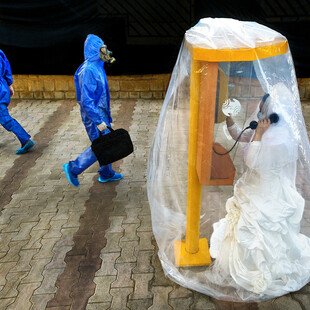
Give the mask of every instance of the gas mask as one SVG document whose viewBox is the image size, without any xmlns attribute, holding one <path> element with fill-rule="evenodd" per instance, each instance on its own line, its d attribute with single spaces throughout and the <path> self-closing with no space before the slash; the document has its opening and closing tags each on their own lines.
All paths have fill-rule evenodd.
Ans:
<svg viewBox="0 0 310 310">
<path fill-rule="evenodd" d="M 101 46 L 100 51 L 100 59 L 105 62 L 109 64 L 112 64 L 117 60 L 112 56 L 113 52 L 108 50 L 106 45 L 102 45 L 104 46 Z"/>
<path fill-rule="evenodd" d="M 263 96 L 263 97 L 260 104 L 260 109 L 257 115 L 258 120 L 262 120 L 266 118 L 267 117 L 266 113 L 268 109 L 270 101 L 270 95 L 268 93 Z"/>
</svg>

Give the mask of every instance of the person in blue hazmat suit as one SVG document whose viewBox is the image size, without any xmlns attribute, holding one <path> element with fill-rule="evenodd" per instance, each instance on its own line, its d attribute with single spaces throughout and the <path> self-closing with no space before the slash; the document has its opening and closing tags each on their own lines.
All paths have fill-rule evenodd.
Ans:
<svg viewBox="0 0 310 310">
<path fill-rule="evenodd" d="M 80 106 L 81 117 L 87 133 L 91 142 L 99 137 L 100 131 L 103 135 L 109 132 L 106 126 L 111 127 L 112 119 L 110 111 L 110 96 L 107 79 L 104 67 L 105 62 L 110 63 L 114 62 L 115 58 L 111 57 L 111 53 L 107 48 L 102 39 L 95 35 L 89 34 L 86 39 L 84 45 L 84 58 L 85 60 L 77 70 L 74 76 L 77 100 Z M 89 146 L 84 152 L 79 155 L 76 159 L 63 165 L 63 169 L 67 179 L 70 184 L 77 187 L 79 186 L 78 175 L 98 160 L 92 150 Z M 114 171 L 111 164 L 105 166 L 101 166 L 98 172 L 99 174 L 98 181 L 102 183 L 116 181 L 122 179 L 123 175 Z"/>
<path fill-rule="evenodd" d="M 2 50 L 0 50 L 0 124 L 8 131 L 13 132 L 21 143 L 21 147 L 16 150 L 16 154 L 20 155 L 28 152 L 34 147 L 35 143 L 31 138 L 31 137 L 24 129 L 9 113 L 8 107 L 12 98 L 10 97 L 14 95 L 12 71 L 11 70 L 10 64 L 6 56 Z"/>
</svg>

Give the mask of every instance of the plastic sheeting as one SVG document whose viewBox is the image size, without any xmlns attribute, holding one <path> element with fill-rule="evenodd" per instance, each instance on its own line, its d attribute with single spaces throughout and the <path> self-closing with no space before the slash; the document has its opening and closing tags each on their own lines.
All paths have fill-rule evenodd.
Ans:
<svg viewBox="0 0 310 310">
<path fill-rule="evenodd" d="M 158 255 L 166 275 L 181 285 L 220 299 L 236 301 L 256 301 L 265 300 L 297 290 L 310 281 L 310 226 L 309 222 L 310 202 L 310 148 L 300 102 L 293 62 L 285 37 L 275 31 L 254 22 L 242 22 L 230 19 L 217 19 L 205 18 L 186 32 L 163 105 L 149 158 L 148 169 L 148 195 L 151 208 L 153 230 L 159 249 Z M 188 239 L 190 232 L 187 226 L 192 219 L 187 212 L 189 200 L 196 211 L 201 207 L 197 223 L 201 238 L 207 238 L 211 244 L 212 262 L 210 266 L 179 267 L 176 262 L 175 241 Z M 247 129 L 237 145 L 225 158 L 214 154 L 214 148 L 223 152 L 230 149 L 241 130 L 253 120 L 257 120 L 257 114 L 259 110 L 267 117 L 274 112 L 279 115 L 280 121 L 270 125 L 260 141 L 251 142 L 255 130 Z M 240 102 L 241 108 L 233 117 L 234 125 L 228 128 L 221 110 L 230 100 Z M 201 188 L 201 206 L 193 204 L 192 195 Z M 261 98 L 267 92 L 269 97 L 263 105 Z"/>
</svg>

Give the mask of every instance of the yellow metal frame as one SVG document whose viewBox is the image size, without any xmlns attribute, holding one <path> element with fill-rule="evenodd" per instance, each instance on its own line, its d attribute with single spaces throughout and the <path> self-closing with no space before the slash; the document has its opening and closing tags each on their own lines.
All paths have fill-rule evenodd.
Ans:
<svg viewBox="0 0 310 310">
<path fill-rule="evenodd" d="M 191 75 L 191 84 L 192 86 L 190 90 L 190 113 L 188 155 L 188 195 L 187 199 L 188 205 L 187 213 L 186 242 L 186 248 L 189 253 L 193 254 L 198 252 L 199 248 L 198 244 L 199 242 L 199 227 L 197 227 L 197 222 L 200 223 L 200 217 L 201 195 L 202 188 L 196 171 L 197 155 L 198 130 L 199 108 L 199 74 L 200 62 L 196 61 L 192 62 Z M 190 210 L 188 209 L 192 206 L 195 206 Z"/>
<path fill-rule="evenodd" d="M 199 238 L 198 246 L 199 250 L 195 253 L 189 253 L 186 249 L 186 245 L 185 241 L 179 240 L 175 241 L 174 247 L 175 261 L 176 265 L 180 267 L 197 266 L 201 266 L 210 265 L 211 263 L 211 258 L 209 253 L 208 240 L 205 238 L 201 238 L 200 240 Z"/>
<path fill-rule="evenodd" d="M 201 64 L 198 60 L 192 62 L 191 72 L 190 105 L 189 142 L 188 151 L 188 183 L 187 206 L 187 214 L 186 237 L 186 241 L 176 240 L 174 246 L 175 261 L 176 265 L 181 267 L 190 266 L 200 266 L 209 265 L 211 261 L 208 246 L 208 242 L 206 238 L 199 239 L 200 221 L 201 197 L 202 186 L 199 180 L 196 167 L 197 159 L 198 126 L 199 120 L 200 73 L 199 71 Z"/>
<path fill-rule="evenodd" d="M 191 45 L 188 42 L 187 45 L 192 55 L 192 59 L 197 60 L 201 60 L 211 62 L 224 62 L 247 61 L 252 61 L 276 56 L 284 54 L 288 51 L 288 41 L 282 41 L 273 44 L 251 48 L 227 49 L 210 49 L 202 48 Z"/>
<path fill-rule="evenodd" d="M 200 214 L 201 204 L 202 184 L 210 185 L 229 184 L 222 181 L 211 180 L 211 169 L 213 137 L 213 130 L 215 107 L 213 88 L 215 80 L 218 76 L 214 72 L 218 62 L 247 61 L 251 61 L 285 54 L 288 50 L 288 41 L 282 41 L 272 44 L 251 48 L 227 49 L 206 49 L 191 45 L 187 42 L 187 46 L 191 53 L 192 61 L 191 66 L 190 89 L 190 109 L 189 132 L 188 157 L 188 180 L 186 236 L 185 240 L 176 240 L 174 244 L 175 264 L 180 267 L 191 266 L 202 266 L 209 265 L 211 262 L 208 245 L 208 240 L 205 238 L 200 238 Z M 226 91 L 223 87 L 226 82 L 224 76 L 222 76 L 222 96 L 225 97 Z M 207 165 L 203 166 L 204 162 L 208 161 Z M 201 72 L 204 68 L 207 72 Z M 199 147 L 202 142 L 203 147 Z M 198 165 L 198 174 L 197 171 L 197 163 Z"/>
</svg>

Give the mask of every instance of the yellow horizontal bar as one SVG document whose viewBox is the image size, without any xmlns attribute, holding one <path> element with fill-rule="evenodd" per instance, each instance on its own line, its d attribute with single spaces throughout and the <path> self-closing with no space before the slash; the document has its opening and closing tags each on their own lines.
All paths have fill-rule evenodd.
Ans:
<svg viewBox="0 0 310 310">
<path fill-rule="evenodd" d="M 188 44 L 191 53 L 194 60 L 198 60 L 212 62 L 217 62 L 240 61 L 252 61 L 265 58 L 276 56 L 284 54 L 288 51 L 288 41 L 283 41 L 276 44 L 257 47 L 255 48 L 226 49 L 210 49 L 198 47 Z"/>
</svg>

